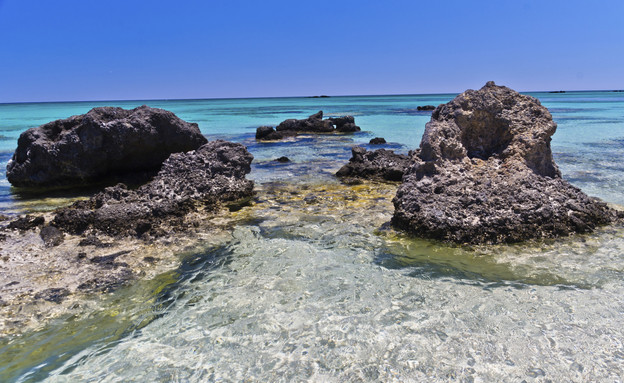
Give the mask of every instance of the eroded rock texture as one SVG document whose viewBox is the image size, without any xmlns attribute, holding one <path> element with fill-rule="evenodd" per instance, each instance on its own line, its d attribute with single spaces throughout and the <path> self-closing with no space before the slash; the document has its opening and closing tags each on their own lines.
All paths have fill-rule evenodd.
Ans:
<svg viewBox="0 0 624 383">
<path fill-rule="evenodd" d="M 395 211 L 392 221 L 394 226 L 422 237 L 464 243 L 490 243 L 513 242 L 536 238 L 545 238 L 592 231 L 596 226 L 613 222 L 618 214 L 604 203 L 590 197 L 561 178 L 561 174 L 552 157 L 550 146 L 551 136 L 555 133 L 556 125 L 547 109 L 536 99 L 488 82 L 481 90 L 467 90 L 450 102 L 436 108 L 422 138 L 420 153 L 406 173 L 394 199 Z"/>
<path fill-rule="evenodd" d="M 29 129 L 20 135 L 17 148 L 12 158 L 7 165 L 7 177 L 13 186 L 37 188 L 58 187 L 71 187 L 100 181 L 104 178 L 118 176 L 124 174 L 158 170 L 171 153 L 185 152 L 196 149 L 207 142 L 196 124 L 183 121 L 171 112 L 146 106 L 142 106 L 131 110 L 113 107 L 97 107 L 85 114 L 51 122 L 36 128 Z"/>
<path fill-rule="evenodd" d="M 217 208 L 221 203 L 250 197 L 253 192 L 253 182 L 244 178 L 249 171 L 253 156 L 240 144 L 218 140 L 210 142 L 191 152 L 173 154 L 164 162 L 158 175 L 150 182 L 135 190 L 130 190 L 122 184 L 108 188 L 86 201 L 79 201 L 66 208 L 59 209 L 51 224 L 70 233 L 79 234 L 89 230 L 97 231 L 116 236 L 140 236 L 147 233 L 153 236 L 163 235 L 163 227 L 175 230 L 182 222 L 185 215 L 197 209 L 209 210 Z"/>
</svg>

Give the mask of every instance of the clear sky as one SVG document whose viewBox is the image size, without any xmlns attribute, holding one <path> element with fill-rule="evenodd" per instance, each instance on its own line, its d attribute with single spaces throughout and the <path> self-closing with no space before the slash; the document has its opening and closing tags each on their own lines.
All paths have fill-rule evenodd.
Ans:
<svg viewBox="0 0 624 383">
<path fill-rule="evenodd" d="M 532 0 L 498 1 L 415 1 L 340 1 L 206 0 L 202 1 L 68 0 L 0 0 L 0 102 L 41 101 L 299 96 L 315 95 L 400 94 L 460 92 L 468 88 L 480 88 L 488 79 L 521 91 L 552 90 L 624 89 L 624 1 Z"/>
</svg>

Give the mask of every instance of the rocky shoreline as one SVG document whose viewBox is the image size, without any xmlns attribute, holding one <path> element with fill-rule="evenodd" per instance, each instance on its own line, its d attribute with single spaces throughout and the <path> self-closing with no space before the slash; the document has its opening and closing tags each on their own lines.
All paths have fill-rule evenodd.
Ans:
<svg viewBox="0 0 624 383">
<path fill-rule="evenodd" d="M 74 296 L 110 291 L 139 278 L 146 278 L 176 267 L 180 261 L 176 254 L 198 243 L 226 242 L 231 235 L 234 212 L 255 198 L 254 183 L 246 178 L 254 156 L 242 145 L 225 141 L 209 141 L 199 133 L 197 125 L 180 120 L 172 113 L 144 106 L 127 112 L 119 108 L 97 108 L 84 115 L 57 121 L 24 132 L 8 169 L 16 186 L 45 190 L 100 182 L 102 178 L 128 177 L 142 184 L 135 188 L 120 184 L 106 188 L 90 197 L 53 211 L 1 222 L 0 295 L 0 317 L 25 321 L 32 313 L 43 317 L 60 305 L 70 307 Z M 599 226 L 620 222 L 624 215 L 563 180 L 550 151 L 550 138 L 557 128 L 548 111 L 535 99 L 488 82 L 480 91 L 466 91 L 449 103 L 435 107 L 419 147 L 404 155 L 383 148 L 369 151 L 360 146 L 352 146 L 352 158 L 335 173 L 349 197 L 359 184 L 385 183 L 384 190 L 396 190 L 391 224 L 397 230 L 418 237 L 462 244 L 496 244 L 589 233 Z M 324 118 L 322 111 L 302 120 L 287 119 L 275 127 L 258 127 L 255 138 L 260 141 L 272 141 L 303 134 L 353 133 L 360 130 L 352 116 Z M 128 158 L 140 144 L 131 134 L 140 135 L 157 154 L 149 155 L 138 165 Z M 172 134 L 183 136 L 187 146 L 158 146 Z M 312 194 L 297 202 L 312 207 L 323 201 Z M 100 153 L 119 134 L 119 147 Z M 274 160 L 287 169 L 290 161 L 286 156 Z M 384 145 L 386 140 L 374 138 L 369 145 Z M 149 173 L 148 182 L 140 182 L 140 173 Z M 119 133 L 127 128 L 133 134 Z M 389 194 L 377 198 L 391 199 Z M 5 321 L 4 330 L 12 325 Z M 87 161 L 85 157 L 101 157 Z"/>
</svg>

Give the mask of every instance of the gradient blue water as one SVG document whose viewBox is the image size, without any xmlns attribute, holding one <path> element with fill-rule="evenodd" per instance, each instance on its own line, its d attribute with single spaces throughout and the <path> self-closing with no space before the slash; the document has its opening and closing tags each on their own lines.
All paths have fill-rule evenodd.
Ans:
<svg viewBox="0 0 624 383">
<path fill-rule="evenodd" d="M 250 177 L 257 181 L 258 202 L 235 221 L 231 241 L 186 257 L 175 273 L 160 278 L 176 281 L 154 299 L 150 280 L 113 293 L 84 317 L 59 318 L 42 330 L 0 340 L 0 378 L 10 381 L 306 381 L 616 381 L 624 374 L 624 230 L 616 226 L 599 230 L 596 234 L 550 242 L 479 248 L 458 248 L 399 236 L 379 230 L 391 215 L 391 187 L 378 185 L 360 189 L 343 186 L 319 187 L 316 181 L 335 182 L 331 174 L 350 157 L 350 147 L 380 135 L 390 142 L 387 146 L 402 152 L 417 147 L 430 113 L 416 111 L 417 105 L 445 103 L 455 95 L 388 96 L 222 100 L 190 100 L 0 105 L 1 165 L 3 170 L 23 129 L 84 112 L 95 106 L 114 105 L 129 108 L 144 104 L 171 110 L 185 120 L 197 122 L 205 136 L 243 142 L 255 156 Z M 551 144 L 564 177 L 592 195 L 624 205 L 624 92 L 569 92 L 564 94 L 534 93 L 552 113 L 559 126 Z M 253 138 L 257 125 L 274 125 L 287 118 L 301 118 L 320 110 L 327 115 L 353 114 L 364 132 L 332 137 L 305 136 L 288 142 L 259 143 Z M 0 186 L 0 210 L 13 213 L 33 208 L 12 191 L 3 176 Z M 271 160 L 284 154 L 294 161 L 285 167 Z"/>
</svg>

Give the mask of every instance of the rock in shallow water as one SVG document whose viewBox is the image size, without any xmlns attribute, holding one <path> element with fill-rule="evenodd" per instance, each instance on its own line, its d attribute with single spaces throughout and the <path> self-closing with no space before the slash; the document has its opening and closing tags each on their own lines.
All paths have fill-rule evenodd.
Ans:
<svg viewBox="0 0 624 383">
<path fill-rule="evenodd" d="M 464 243 L 492 243 L 511 242 L 589 232 L 598 225 L 607 224 L 617 219 L 618 214 L 603 203 L 590 197 L 561 178 L 561 174 L 552 157 L 550 141 L 557 127 L 549 112 L 537 99 L 490 82 L 478 91 L 468 90 L 450 102 L 436 108 L 422 138 L 420 155 L 407 171 L 394 199 L 395 211 L 392 221 L 394 226 L 422 237 Z"/>
<path fill-rule="evenodd" d="M 107 188 L 87 201 L 79 201 L 67 208 L 59 209 L 53 221 L 54 225 L 71 233 L 81 233 L 91 229 L 111 235 L 123 235 L 140 236 L 146 233 L 155 236 L 163 235 L 162 226 L 175 229 L 185 215 L 197 208 L 214 209 L 222 202 L 233 201 L 252 196 L 253 190 L 253 182 L 244 178 L 249 171 L 253 156 L 240 144 L 218 140 L 210 142 L 191 152 L 173 154 L 166 160 L 157 176 L 150 182 L 135 190 L 129 190 L 122 184 Z"/>
<path fill-rule="evenodd" d="M 51 122 L 36 128 L 29 129 L 20 135 L 17 148 L 12 158 L 7 165 L 7 177 L 13 186 L 38 188 L 47 187 L 69 187 L 101 181 L 103 177 L 113 177 L 129 173 L 149 171 L 157 171 L 163 162 L 171 153 L 184 152 L 196 149 L 207 142 L 196 124 L 183 121 L 170 112 L 165 110 L 143 106 L 130 110 L 113 107 L 103 107 L 95 108 L 85 114 Z"/>
<path fill-rule="evenodd" d="M 364 148 L 356 146 L 352 148 L 352 157 L 347 164 L 342 167 L 336 174 L 340 178 L 361 178 L 382 181 L 401 181 L 404 173 L 409 164 L 409 157 L 406 155 L 397 154 L 390 150 L 380 149 L 373 151 L 368 151 Z"/>
<path fill-rule="evenodd" d="M 310 133 L 314 134 L 323 133 L 333 133 L 337 132 L 344 133 L 351 133 L 360 131 L 360 127 L 355 124 L 355 120 L 353 116 L 332 117 L 323 120 L 323 112 L 319 111 L 305 119 L 288 119 L 282 122 L 275 128 L 264 126 L 257 128 L 256 133 L 256 139 L 261 140 L 279 140 L 283 138 L 295 136 L 299 133 Z"/>
</svg>

